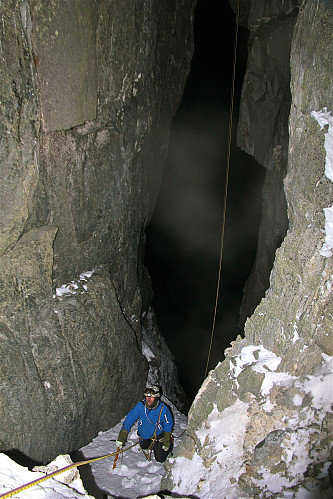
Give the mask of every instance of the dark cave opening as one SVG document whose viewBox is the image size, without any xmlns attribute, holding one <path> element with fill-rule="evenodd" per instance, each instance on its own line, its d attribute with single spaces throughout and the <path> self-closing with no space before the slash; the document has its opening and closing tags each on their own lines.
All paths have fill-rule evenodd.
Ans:
<svg viewBox="0 0 333 499">
<path fill-rule="evenodd" d="M 172 125 L 168 159 L 165 166 L 161 188 L 154 214 L 146 232 L 146 245 L 145 262 L 151 277 L 154 294 L 153 305 L 161 331 L 175 357 L 181 384 L 191 403 L 202 382 L 208 354 L 215 302 L 220 250 L 225 183 L 229 113 L 232 73 L 235 15 L 226 0 L 217 4 L 212 0 L 198 0 L 195 16 L 195 53 L 182 101 Z M 236 147 L 236 135 L 241 87 L 246 65 L 248 32 L 245 28 L 239 27 L 229 182 L 220 289 L 213 346 L 209 366 L 210 370 L 224 358 L 224 350 L 240 331 L 237 326 L 244 285 L 254 263 L 262 205 L 261 193 L 265 170 L 252 158 Z"/>
</svg>

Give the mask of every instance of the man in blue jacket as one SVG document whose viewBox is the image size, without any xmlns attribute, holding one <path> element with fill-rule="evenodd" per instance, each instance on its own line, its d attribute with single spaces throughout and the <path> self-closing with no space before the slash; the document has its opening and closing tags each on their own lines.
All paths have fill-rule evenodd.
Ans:
<svg viewBox="0 0 333 499">
<path fill-rule="evenodd" d="M 140 440 L 140 445 L 143 450 L 154 451 L 155 460 L 159 462 L 164 462 L 167 456 L 172 450 L 172 443 L 171 434 L 173 426 L 173 417 L 169 408 L 164 403 L 160 401 L 160 389 L 156 386 L 148 386 L 144 393 L 144 400 L 137 403 L 131 411 L 127 415 L 124 421 L 116 442 L 117 447 L 121 448 L 125 444 L 129 432 L 134 423 L 138 420 L 138 433 Z"/>
</svg>

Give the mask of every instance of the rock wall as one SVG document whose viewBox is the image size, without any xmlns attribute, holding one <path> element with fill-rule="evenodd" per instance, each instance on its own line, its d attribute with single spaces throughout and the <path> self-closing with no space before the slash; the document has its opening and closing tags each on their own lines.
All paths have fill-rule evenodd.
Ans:
<svg viewBox="0 0 333 499">
<path fill-rule="evenodd" d="M 0 450 L 16 449 L 36 460 L 47 461 L 60 453 L 68 452 L 84 445 L 99 431 L 114 425 L 142 395 L 148 368 L 142 349 L 141 315 L 148 312 L 142 262 L 145 229 L 156 201 L 163 164 L 166 156 L 170 121 L 177 108 L 188 73 L 193 50 L 193 0 L 155 1 L 76 0 L 72 1 L 11 0 L 1 3 L 1 99 L 0 294 L 0 355 L 3 360 L 0 372 L 2 422 L 0 432 Z"/>
<path fill-rule="evenodd" d="M 332 305 L 333 267 L 332 259 L 333 151 L 332 141 L 333 133 L 333 84 L 332 59 L 333 3 L 327 0 L 314 1 L 305 0 L 301 6 L 293 32 L 290 60 L 291 76 L 291 105 L 289 119 L 288 165 L 284 185 L 288 208 L 289 229 L 281 247 L 277 250 L 269 290 L 245 325 L 245 338 L 239 337 L 225 353 L 227 358 L 209 373 L 189 412 L 189 426 L 183 441 L 168 465 L 162 488 L 181 494 L 191 494 L 202 499 L 214 497 L 332 497 L 333 489 L 332 455 L 333 405 L 333 374 Z M 272 8 L 277 9 L 277 3 L 272 2 Z M 273 134 L 272 147 L 277 142 Z"/>
<path fill-rule="evenodd" d="M 263 208 L 258 240 L 256 260 L 245 285 L 243 301 L 241 305 L 239 327 L 243 329 L 246 319 L 251 315 L 269 287 L 269 277 L 273 266 L 276 249 L 281 245 L 288 228 L 287 206 L 283 183 L 287 169 L 288 147 L 288 118 L 291 100 L 290 89 L 290 56 L 291 40 L 298 11 L 299 0 L 291 0 L 281 3 L 260 1 L 247 3 L 241 2 L 240 18 L 242 25 L 249 29 L 248 56 L 247 67 L 243 82 L 237 140 L 239 147 L 255 158 L 266 170 L 265 180 L 263 188 Z M 236 2 L 231 2 L 232 6 L 236 10 Z"/>
</svg>

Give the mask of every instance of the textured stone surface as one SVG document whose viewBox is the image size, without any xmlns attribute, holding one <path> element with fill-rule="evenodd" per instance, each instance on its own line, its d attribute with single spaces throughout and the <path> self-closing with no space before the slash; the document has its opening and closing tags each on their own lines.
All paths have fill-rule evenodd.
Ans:
<svg viewBox="0 0 333 499">
<path fill-rule="evenodd" d="M 332 357 L 322 357 L 322 362 L 317 365 L 315 375 L 292 375 L 284 370 L 282 359 L 260 346 L 250 345 L 239 339 L 225 361 L 210 373 L 198 394 L 189 412 L 189 425 L 184 438 L 166 467 L 166 473 L 162 481 L 162 488 L 178 493 L 204 497 L 215 496 L 217 489 L 222 497 L 280 497 L 287 494 L 310 492 L 329 499 L 333 491 L 328 472 L 331 458 L 330 432 L 332 423 L 331 394 L 332 376 Z M 217 373 L 223 365 L 229 372 L 229 386 L 226 391 L 224 384 L 217 383 Z M 221 411 L 216 400 L 228 394 L 229 402 Z M 256 379 L 261 373 L 262 386 L 258 389 Z M 249 391 L 249 384 L 254 375 L 255 382 Z"/>
<path fill-rule="evenodd" d="M 0 114 L 0 131 L 1 137 L 0 160 L 1 169 L 0 222 L 0 256 L 13 247 L 19 238 L 23 230 L 29 214 L 29 204 L 38 179 L 37 150 L 37 139 L 39 127 L 40 110 L 38 104 L 38 86 L 35 66 L 31 59 L 31 55 L 27 38 L 22 35 L 17 2 L 8 2 L 0 6 L 3 29 L 1 33 L 1 67 L 0 90 L 1 99 Z"/>
<path fill-rule="evenodd" d="M 46 462 L 57 454 L 71 451 L 85 444 L 99 431 L 117 422 L 141 396 L 149 367 L 142 353 L 142 317 L 149 309 L 143 266 L 144 232 L 154 208 L 167 149 L 170 122 L 177 109 L 189 70 L 193 49 L 193 0 L 162 2 L 117 1 L 113 0 L 64 2 L 60 1 L 11 0 L 0 4 L 1 28 L 0 134 L 1 194 L 0 198 L 1 332 L 1 405 L 2 421 L 0 433 L 0 450 L 17 449 L 32 458 Z M 159 376 L 163 382 L 176 382 L 175 367 L 166 345 L 162 345 L 165 373 Z M 78 276 L 94 270 L 86 283 Z M 66 284 L 64 295 L 57 295 L 55 290 Z M 171 386 L 170 391 L 176 399 L 177 387 Z M 156 331 L 156 356 L 159 343 Z"/>
<path fill-rule="evenodd" d="M 96 0 L 75 0 L 68 3 L 60 0 L 53 0 L 46 3 L 41 0 L 30 0 L 27 4 L 27 16 L 30 16 L 32 30 L 31 37 L 34 61 L 36 65 L 40 87 L 40 100 L 43 130 L 50 131 L 68 129 L 85 123 L 96 118 L 98 74 L 97 69 L 96 34 L 98 9 Z"/>
<path fill-rule="evenodd" d="M 158 385 L 162 387 L 163 395 L 169 400 L 173 402 L 182 412 L 187 412 L 188 408 L 188 402 L 185 394 L 178 380 L 178 373 L 174 358 L 167 345 L 165 340 L 161 334 L 157 323 L 154 311 L 150 308 L 148 313 L 144 312 L 142 318 L 142 330 L 143 334 L 142 341 L 142 350 L 148 361 L 149 370 L 147 380 L 147 384 L 154 385 Z"/>
<path fill-rule="evenodd" d="M 144 389 L 146 379 L 147 365 L 140 353 L 133 330 L 123 316 L 107 268 L 97 269 L 89 279 L 71 283 L 66 294 L 53 298 L 48 294 L 45 285 L 45 293 L 33 286 L 43 277 L 46 284 L 51 287 L 51 275 L 35 275 L 33 281 L 29 272 L 31 264 L 39 254 L 41 260 L 46 247 L 39 243 L 40 253 L 34 252 L 34 258 L 30 257 L 28 252 L 34 251 L 27 245 L 22 255 L 29 264 L 27 272 L 18 259 L 10 258 L 11 265 L 20 270 L 20 274 L 10 299 L 1 306 L 1 325 L 1 355 L 3 359 L 0 380 L 2 388 L 1 399 L 2 422 L 1 429 L 1 446 L 4 450 L 12 448 L 23 449 L 26 454 L 44 462 L 51 453 L 57 454 L 65 447 L 71 451 L 76 449 L 79 442 L 87 443 L 102 429 L 106 430 L 119 420 L 119 414 L 124 414 L 131 404 L 135 403 Z M 22 324 L 21 317 L 26 317 L 26 323 Z M 51 243 L 48 247 L 50 255 Z"/>
<path fill-rule="evenodd" d="M 237 139 L 238 145 L 257 160 L 267 170 L 263 190 L 263 212 L 259 231 L 256 261 L 244 288 L 244 296 L 240 313 L 240 327 L 244 326 L 245 321 L 253 312 L 269 286 L 269 276 L 273 265 L 276 249 L 280 246 L 288 228 L 287 209 L 283 183 L 287 167 L 288 143 L 288 118 L 291 100 L 289 84 L 290 78 L 289 57 L 293 30 L 297 14 L 297 1 L 283 2 L 251 2 L 246 25 L 250 31 L 248 61 L 243 83 Z"/>
<path fill-rule="evenodd" d="M 264 378 L 265 377 L 263 373 L 259 373 L 255 372 L 250 368 L 245 368 L 239 376 L 238 379 L 240 385 L 239 394 L 239 398 L 244 402 L 248 401 L 248 394 L 251 394 L 257 397 L 260 393 L 261 389 Z"/>
<path fill-rule="evenodd" d="M 287 369 L 298 372 L 305 368 L 311 373 L 323 352 L 332 356 L 331 325 L 326 321 L 332 313 L 332 296 L 331 292 L 332 272 L 332 259 L 321 255 L 325 227 L 324 208 L 333 204 L 332 182 L 325 174 L 326 152 L 324 148 L 324 140 L 326 129 L 321 130 L 311 113 L 326 106 L 329 110 L 333 109 L 332 94 L 333 74 L 326 60 L 331 57 L 333 48 L 332 43 L 322 42 L 328 39 L 333 20 L 333 6 L 324 2 L 317 9 L 309 2 L 304 9 L 295 30 L 291 60 L 292 75 L 291 82 L 293 101 L 289 122 L 289 130 L 290 134 L 288 171 L 285 182 L 290 228 L 287 236 L 281 247 L 277 252 L 275 266 L 271 276 L 271 288 L 246 327 L 246 335 L 249 340 L 262 343 L 273 350 L 284 354 L 284 361 Z M 313 97 L 305 100 L 301 97 L 304 93 L 310 95 L 309 86 Z M 309 349 L 308 355 L 300 356 L 299 351 Z M 311 38 L 308 34 L 307 27 L 311 23 Z M 312 60 L 316 60 L 317 70 L 313 68 Z M 308 75 L 306 83 L 303 75 Z"/>
</svg>

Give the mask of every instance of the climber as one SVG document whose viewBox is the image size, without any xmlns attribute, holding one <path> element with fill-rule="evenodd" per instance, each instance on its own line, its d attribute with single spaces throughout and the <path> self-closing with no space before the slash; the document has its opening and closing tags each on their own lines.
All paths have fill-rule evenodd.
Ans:
<svg viewBox="0 0 333 499">
<path fill-rule="evenodd" d="M 160 462 L 164 462 L 169 453 L 172 451 L 173 446 L 172 439 L 173 417 L 170 410 L 164 403 L 160 401 L 160 390 L 158 386 L 153 385 L 146 388 L 144 394 L 144 400 L 137 403 L 131 411 L 127 415 L 123 423 L 116 442 L 117 447 L 121 448 L 126 442 L 129 431 L 135 422 L 138 421 L 138 432 L 141 449 L 148 452 L 144 454 L 150 459 L 150 452 L 153 450 L 156 461 Z"/>
</svg>

